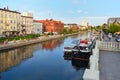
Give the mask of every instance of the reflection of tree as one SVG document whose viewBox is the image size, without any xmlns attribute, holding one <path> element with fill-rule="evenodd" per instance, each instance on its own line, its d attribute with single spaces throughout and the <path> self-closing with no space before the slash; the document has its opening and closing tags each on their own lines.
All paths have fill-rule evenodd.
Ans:
<svg viewBox="0 0 120 80">
<path fill-rule="evenodd" d="M 49 50 L 53 50 L 55 48 L 60 46 L 63 42 L 63 40 L 59 39 L 55 39 L 57 40 L 51 40 L 43 43 L 43 49 Z"/>
<path fill-rule="evenodd" d="M 1 53 L 0 54 L 0 72 L 6 71 L 7 70 L 11 67 L 13 67 L 19 64 L 24 60 L 29 58 L 33 56 L 33 50 L 32 46 L 26 46 L 28 47 L 23 47 L 16 49 L 8 51 Z"/>
</svg>

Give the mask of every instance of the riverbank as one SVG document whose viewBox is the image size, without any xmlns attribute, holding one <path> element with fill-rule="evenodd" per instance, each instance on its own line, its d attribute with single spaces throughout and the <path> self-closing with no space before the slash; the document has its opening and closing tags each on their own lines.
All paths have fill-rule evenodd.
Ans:
<svg viewBox="0 0 120 80">
<path fill-rule="evenodd" d="M 5 50 L 19 47 L 32 44 L 37 43 L 43 42 L 46 41 L 55 39 L 64 38 L 68 36 L 76 35 L 80 33 L 74 33 L 72 34 L 58 35 L 46 36 L 42 36 L 34 39 L 28 40 L 23 40 L 11 41 L 5 44 L 1 45 L 0 46 L 0 50 Z"/>
</svg>

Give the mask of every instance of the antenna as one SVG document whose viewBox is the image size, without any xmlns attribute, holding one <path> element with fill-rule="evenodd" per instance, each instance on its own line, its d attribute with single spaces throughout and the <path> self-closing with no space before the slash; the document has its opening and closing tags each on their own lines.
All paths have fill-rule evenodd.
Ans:
<svg viewBox="0 0 120 80">
<path fill-rule="evenodd" d="M 52 19 L 51 14 L 51 12 L 47 13 L 49 14 L 49 18 Z"/>
</svg>

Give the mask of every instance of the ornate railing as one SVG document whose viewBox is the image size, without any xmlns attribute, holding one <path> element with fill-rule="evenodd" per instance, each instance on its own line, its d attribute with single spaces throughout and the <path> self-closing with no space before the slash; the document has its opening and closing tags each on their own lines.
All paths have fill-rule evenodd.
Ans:
<svg viewBox="0 0 120 80">
<path fill-rule="evenodd" d="M 120 42 L 107 42 L 99 41 L 99 49 L 102 50 L 107 50 L 116 51 L 120 51 Z"/>
</svg>

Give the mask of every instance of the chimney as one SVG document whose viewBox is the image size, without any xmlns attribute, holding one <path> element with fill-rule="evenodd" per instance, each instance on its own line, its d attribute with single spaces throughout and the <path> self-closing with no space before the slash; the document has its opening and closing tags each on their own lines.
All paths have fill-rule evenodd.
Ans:
<svg viewBox="0 0 120 80">
<path fill-rule="evenodd" d="M 9 10 L 8 6 L 3 8 L 5 9 L 3 10 Z"/>
<path fill-rule="evenodd" d="M 9 10 L 9 7 L 7 5 L 6 10 Z"/>
</svg>

